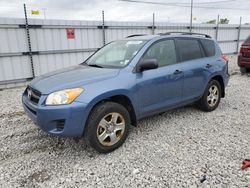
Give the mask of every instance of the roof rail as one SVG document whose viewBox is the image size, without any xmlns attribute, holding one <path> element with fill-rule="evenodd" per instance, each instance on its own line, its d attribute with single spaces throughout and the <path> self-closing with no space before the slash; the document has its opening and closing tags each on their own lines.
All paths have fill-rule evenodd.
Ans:
<svg viewBox="0 0 250 188">
<path fill-rule="evenodd" d="M 127 38 L 139 36 L 145 36 L 147 34 L 133 34 L 135 35 L 130 35 L 125 38 Z"/>
<path fill-rule="evenodd" d="M 175 34 L 190 35 L 198 35 L 203 36 L 207 38 L 212 38 L 210 35 L 199 33 L 183 32 L 167 32 L 165 33 L 159 33 L 159 35 L 168 35 Z"/>
</svg>

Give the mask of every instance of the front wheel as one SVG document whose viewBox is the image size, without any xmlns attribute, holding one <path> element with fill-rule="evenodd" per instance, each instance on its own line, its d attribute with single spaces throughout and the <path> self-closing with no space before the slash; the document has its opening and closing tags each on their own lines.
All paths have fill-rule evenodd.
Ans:
<svg viewBox="0 0 250 188">
<path fill-rule="evenodd" d="M 107 153 L 112 151 L 121 146 L 125 140 L 127 136 L 129 131 L 130 121 L 130 117 L 128 112 L 125 107 L 117 103 L 111 102 L 106 102 L 98 105 L 93 109 L 89 117 L 87 122 L 86 127 L 85 137 L 88 144 L 96 150 L 101 153 Z"/>
<path fill-rule="evenodd" d="M 198 104 L 197 104 L 200 109 L 204 111 L 211 111 L 215 110 L 218 106 L 220 102 L 221 96 L 221 84 L 216 80 L 211 80 L 208 85 L 202 97 L 198 102 Z"/>
</svg>

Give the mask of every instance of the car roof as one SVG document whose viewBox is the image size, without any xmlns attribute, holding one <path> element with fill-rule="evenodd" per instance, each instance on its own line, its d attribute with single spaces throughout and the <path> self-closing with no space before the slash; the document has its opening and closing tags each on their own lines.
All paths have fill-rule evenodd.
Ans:
<svg viewBox="0 0 250 188">
<path fill-rule="evenodd" d="M 170 32 L 168 33 L 161 33 L 153 35 L 138 34 L 132 35 L 126 37 L 125 40 L 149 40 L 157 38 L 161 39 L 162 38 L 169 38 L 178 37 L 189 38 L 204 39 L 213 40 L 210 36 L 206 34 L 195 33 L 191 33 L 179 32 L 181 33 L 175 32 Z"/>
</svg>

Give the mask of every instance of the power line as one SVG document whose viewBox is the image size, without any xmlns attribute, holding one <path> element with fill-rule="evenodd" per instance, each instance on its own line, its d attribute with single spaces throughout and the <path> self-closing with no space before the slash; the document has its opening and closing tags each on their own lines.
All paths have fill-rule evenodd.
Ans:
<svg viewBox="0 0 250 188">
<path fill-rule="evenodd" d="M 155 4 L 166 5 L 190 5 L 190 3 L 172 3 L 156 2 L 143 1 L 129 0 L 120 0 L 120 1 L 135 2 L 140 3 L 138 2 L 145 3 Z M 231 2 L 235 2 L 237 0 L 222 0 L 220 1 L 216 1 L 200 2 L 196 2 L 194 3 L 200 5 L 205 4 L 218 4 Z"/>
<path fill-rule="evenodd" d="M 133 3 L 149 4 L 158 5 L 163 5 L 168 6 L 179 7 L 190 8 L 190 5 L 186 4 L 178 3 L 169 3 L 157 2 L 147 1 L 131 0 L 118 0 L 121 1 Z M 250 9 L 238 8 L 222 7 L 205 6 L 194 5 L 193 7 L 195 8 L 206 9 L 216 9 L 233 10 L 248 10 Z M 223 1 L 224 3 L 226 2 L 230 2 L 234 0 L 228 0 L 226 1 L 227 0 Z M 221 3 L 222 1 L 217 1 Z M 216 2 L 212 2 L 210 3 L 214 3 Z M 198 4 L 197 2 L 196 4 Z"/>
<path fill-rule="evenodd" d="M 195 4 L 213 4 L 211 3 L 215 4 L 226 3 L 230 2 L 234 2 L 237 0 L 223 0 L 219 1 L 215 1 L 201 2 L 195 2 Z M 171 4 L 191 4 L 189 3 L 168 3 Z"/>
</svg>

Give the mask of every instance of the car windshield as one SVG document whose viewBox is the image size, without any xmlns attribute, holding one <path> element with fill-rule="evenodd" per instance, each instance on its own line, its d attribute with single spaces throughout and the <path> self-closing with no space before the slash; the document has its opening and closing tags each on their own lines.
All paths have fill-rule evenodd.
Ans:
<svg viewBox="0 0 250 188">
<path fill-rule="evenodd" d="M 138 52 L 146 42 L 146 40 L 123 40 L 119 41 L 116 41 L 109 44 L 105 46 L 98 51 L 91 57 L 84 63 L 86 63 L 90 66 L 110 68 L 122 68 L 129 64 L 132 59 Z"/>
</svg>

